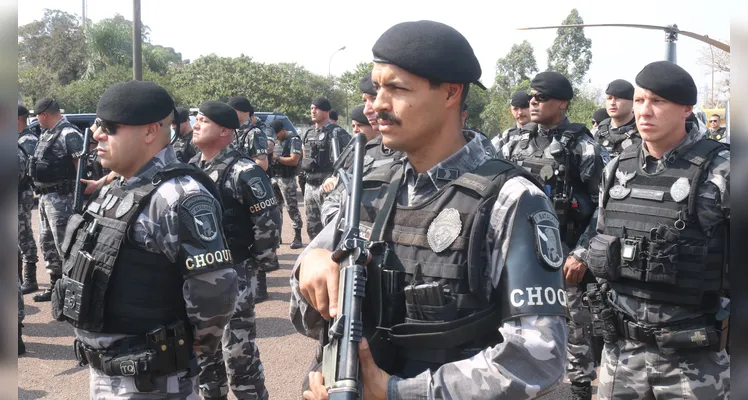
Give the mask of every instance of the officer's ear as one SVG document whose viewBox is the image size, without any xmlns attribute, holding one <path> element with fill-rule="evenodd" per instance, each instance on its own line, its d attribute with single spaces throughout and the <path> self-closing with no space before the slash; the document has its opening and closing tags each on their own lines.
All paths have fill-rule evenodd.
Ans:
<svg viewBox="0 0 748 400">
<path fill-rule="evenodd" d="M 689 106 L 683 106 L 684 108 L 684 117 L 687 118 L 691 115 L 693 110 L 693 106 L 691 105 L 687 105 Z"/>
<path fill-rule="evenodd" d="M 560 110 L 567 112 L 568 108 L 570 102 L 566 100 L 562 101 L 561 101 L 559 106 Z"/>
<path fill-rule="evenodd" d="M 443 83 L 446 85 L 447 95 L 447 106 L 450 107 L 455 104 L 462 109 L 461 99 L 462 95 L 465 85 L 461 83 Z"/>
</svg>

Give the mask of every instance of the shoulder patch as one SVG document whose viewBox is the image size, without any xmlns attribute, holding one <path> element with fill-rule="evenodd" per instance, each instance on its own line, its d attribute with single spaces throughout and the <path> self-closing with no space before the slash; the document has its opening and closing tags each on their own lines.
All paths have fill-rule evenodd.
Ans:
<svg viewBox="0 0 748 400">
<path fill-rule="evenodd" d="M 187 196 L 182 201 L 179 208 L 179 216 L 180 222 L 188 230 L 194 231 L 195 235 L 205 242 L 211 242 L 217 238 L 220 230 L 218 226 L 218 220 L 216 216 L 216 207 L 213 198 L 207 194 L 202 193 Z"/>
<path fill-rule="evenodd" d="M 264 199 L 269 191 L 265 184 L 264 180 L 260 177 L 256 177 L 249 180 L 249 185 L 255 197 L 259 200 Z"/>
<path fill-rule="evenodd" d="M 536 238 L 536 251 L 541 262 L 542 262 L 553 270 L 557 270 L 564 264 L 564 257 L 562 243 L 558 226 L 558 220 L 553 213 L 546 211 L 540 211 L 531 215 L 530 219 L 534 227 L 534 231 Z"/>
</svg>

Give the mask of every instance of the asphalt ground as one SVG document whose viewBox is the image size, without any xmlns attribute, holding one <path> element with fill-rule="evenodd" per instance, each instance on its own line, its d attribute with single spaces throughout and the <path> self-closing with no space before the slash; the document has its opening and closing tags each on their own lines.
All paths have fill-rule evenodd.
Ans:
<svg viewBox="0 0 748 400">
<path fill-rule="evenodd" d="M 268 273 L 268 289 L 270 296 L 265 302 L 256 305 L 257 323 L 257 341 L 265 371 L 266 383 L 271 399 L 300 399 L 300 383 L 315 352 L 317 341 L 297 333 L 288 318 L 290 291 L 289 278 L 293 264 L 302 249 L 294 250 L 289 248 L 294 233 L 289 216 L 284 209 L 283 243 L 278 250 L 280 270 Z M 33 293 L 24 296 L 26 317 L 24 321 L 23 338 L 26 345 L 26 353 L 18 358 L 18 398 L 22 400 L 43 399 L 89 399 L 89 376 L 88 367 L 79 367 L 73 354 L 72 345 L 74 339 L 72 326 L 52 319 L 50 303 L 35 303 L 32 299 Z M 44 269 L 43 257 L 40 250 L 37 276 L 41 289 L 48 287 L 49 278 Z M 571 399 L 567 385 L 562 384 L 557 391 L 545 396 L 546 399 Z M 33 210 L 33 227 L 38 241 L 38 210 Z M 299 207 L 303 215 L 303 196 L 298 191 Z M 302 229 L 305 246 L 309 242 L 305 229 Z M 229 399 L 236 399 L 230 394 Z"/>
</svg>

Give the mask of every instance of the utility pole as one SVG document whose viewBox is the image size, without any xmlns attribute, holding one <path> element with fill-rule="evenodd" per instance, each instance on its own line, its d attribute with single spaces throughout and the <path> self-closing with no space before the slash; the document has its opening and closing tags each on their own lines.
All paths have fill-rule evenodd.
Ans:
<svg viewBox="0 0 748 400">
<path fill-rule="evenodd" d="M 140 0 L 133 0 L 133 33 L 132 31 L 133 39 L 133 80 L 142 80 L 142 54 L 141 13 Z"/>
</svg>

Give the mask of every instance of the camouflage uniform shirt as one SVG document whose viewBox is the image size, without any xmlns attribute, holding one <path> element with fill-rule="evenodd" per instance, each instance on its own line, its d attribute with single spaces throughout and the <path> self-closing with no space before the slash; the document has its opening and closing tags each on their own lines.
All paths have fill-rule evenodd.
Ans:
<svg viewBox="0 0 748 400">
<path fill-rule="evenodd" d="M 387 399 L 530 399 L 549 392 L 563 378 L 566 353 L 567 330 L 564 317 L 529 315 L 510 319 L 498 328 L 503 337 L 503 343 L 483 350 L 473 357 L 444 365 L 435 371 L 428 370 L 408 380 L 392 376 L 388 382 Z M 491 213 L 487 235 L 486 254 L 489 263 L 484 272 L 486 288 L 491 291 L 497 290 L 506 261 L 511 232 L 507 227 L 512 225 L 519 199 L 524 193 L 547 199 L 543 192 L 525 178 L 515 177 L 507 181 L 500 191 Z M 399 204 L 411 206 L 422 202 L 449 182 L 437 179 L 437 171 L 442 168 L 472 171 L 489 159 L 480 138 L 473 137 L 462 149 L 424 173 L 418 174 L 406 160 L 404 181 L 397 200 Z M 292 295 L 290 309 L 291 321 L 299 332 L 317 339 L 323 326 L 323 317 L 302 297 L 297 276 L 298 260 L 291 277 Z M 301 254 L 299 261 L 313 248 L 333 249 L 333 238 L 337 223 L 329 223 Z"/>
<path fill-rule="evenodd" d="M 262 155 L 268 155 L 266 130 L 264 130 L 256 124 L 251 124 L 251 120 L 247 120 L 237 131 L 238 139 L 238 149 L 252 158 Z"/>
<path fill-rule="evenodd" d="M 46 152 L 46 157 L 55 158 L 62 158 L 68 155 L 73 156 L 82 151 L 83 143 L 83 136 L 74 126 L 64 128 L 56 140 Z M 47 141 L 51 140 L 53 136 L 51 132 L 54 128 L 44 131 L 39 138 L 39 141 Z M 40 187 L 50 187 L 58 184 L 61 182 L 46 182 L 48 183 L 34 182 L 35 186 Z M 68 122 L 64 115 L 61 119 L 54 127 L 64 122 Z"/>
</svg>

